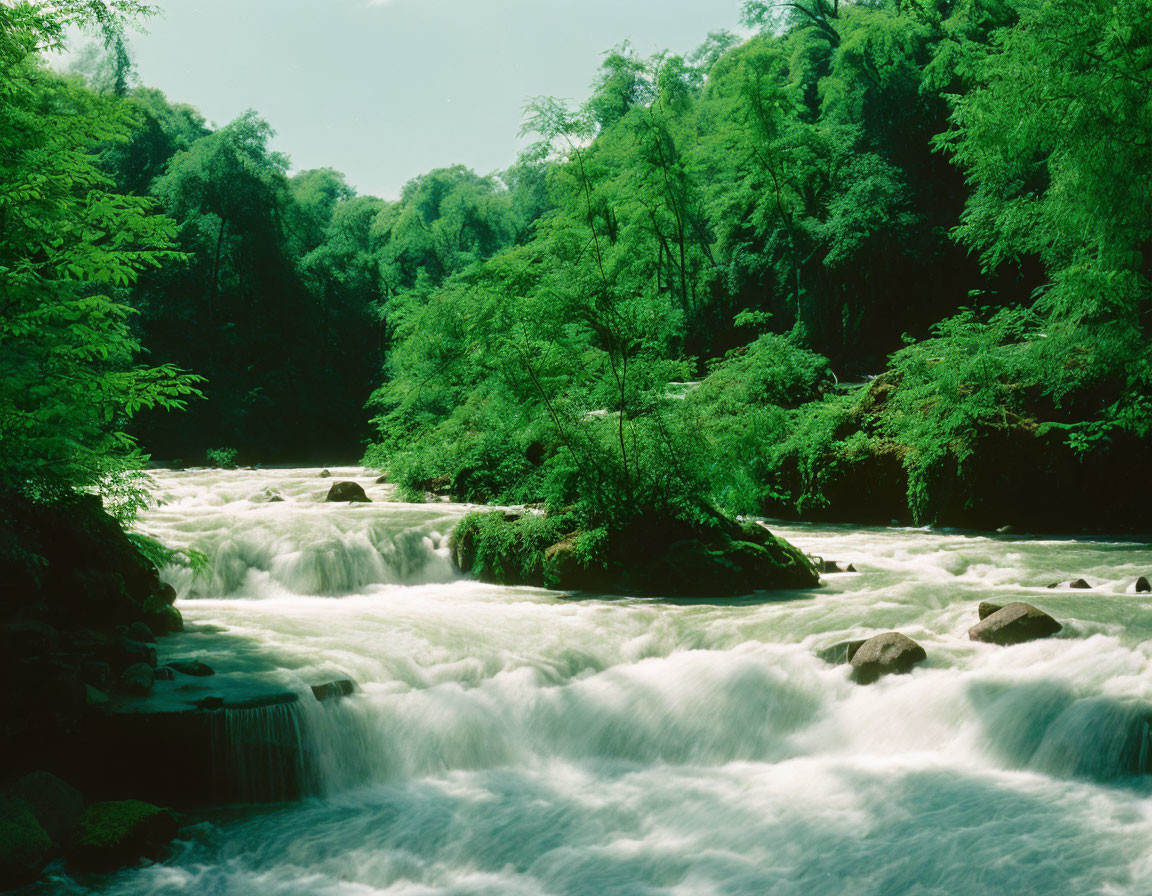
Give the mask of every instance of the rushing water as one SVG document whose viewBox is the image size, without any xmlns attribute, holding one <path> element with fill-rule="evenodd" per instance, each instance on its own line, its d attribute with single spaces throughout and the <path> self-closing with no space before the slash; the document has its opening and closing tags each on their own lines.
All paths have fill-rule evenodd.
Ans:
<svg viewBox="0 0 1152 896">
<path fill-rule="evenodd" d="M 363 469 L 343 469 L 322 480 L 316 470 L 158 472 L 158 507 L 143 520 L 147 531 L 206 554 L 207 569 L 170 571 L 189 630 L 161 644 L 167 655 L 199 656 L 221 671 L 257 675 L 301 693 L 302 735 L 319 791 L 303 801 L 218 813 L 189 827 L 170 860 L 95 881 L 56 880 L 60 892 L 232 894 L 805 894 L 1146 894 L 1152 891 L 1152 788 L 1138 772 L 1152 770 L 1152 600 L 1129 592 L 1135 577 L 1152 573 L 1152 546 L 1099 539 L 1038 539 L 856 527 L 782 526 L 775 530 L 813 554 L 855 564 L 860 574 L 830 575 L 820 589 L 713 602 L 572 598 L 538 589 L 493 587 L 458 578 L 447 557 L 447 534 L 465 507 L 399 504 Z M 912 674 L 861 687 L 816 654 L 834 643 L 896 628 L 923 644 L 930 659 Z M 1065 624 L 1058 638 L 1005 648 L 973 643 L 965 636 L 980 600 L 1033 602 Z M 373 504 L 323 504 L 328 484 L 347 477 L 364 484 Z M 320 705 L 307 686 L 341 678 L 359 683 L 353 696 Z M 1049 582 L 1083 576 L 1095 587 L 1087 592 L 1045 589 Z"/>
</svg>

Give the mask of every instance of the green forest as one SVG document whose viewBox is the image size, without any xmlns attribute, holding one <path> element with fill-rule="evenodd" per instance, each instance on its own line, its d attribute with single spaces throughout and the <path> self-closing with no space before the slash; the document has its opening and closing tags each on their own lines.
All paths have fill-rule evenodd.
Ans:
<svg viewBox="0 0 1152 896">
<path fill-rule="evenodd" d="M 4 491 L 37 501 L 94 490 L 128 516 L 141 499 L 134 476 L 148 462 L 225 465 L 364 458 L 415 500 L 436 492 L 463 502 L 537 504 L 612 532 L 639 518 L 757 515 L 843 521 L 1104 530 L 1142 527 L 1152 403 L 1152 4 L 1145 0 L 751 0 L 743 5 L 743 34 L 710 33 L 692 53 L 639 57 L 627 43 L 606 52 L 586 103 L 536 96 L 525 104 L 526 151 L 505 171 L 482 175 L 460 165 L 431 171 L 406 184 L 397 202 L 356 194 L 334 169 L 293 171 L 289 157 L 268 148 L 274 125 L 253 110 L 220 127 L 135 79 L 124 30 L 155 10 L 132 0 L 71 0 L 0 8 L 0 474 Z M 61 74 L 48 63 L 78 25 L 100 40 Z"/>
</svg>

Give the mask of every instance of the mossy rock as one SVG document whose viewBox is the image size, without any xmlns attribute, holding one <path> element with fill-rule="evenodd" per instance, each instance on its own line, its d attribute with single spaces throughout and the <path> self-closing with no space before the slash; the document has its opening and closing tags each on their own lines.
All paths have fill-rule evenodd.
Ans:
<svg viewBox="0 0 1152 896">
<path fill-rule="evenodd" d="M 11 797 L 0 797 L 0 890 L 14 888 L 34 881 L 47 862 L 53 845 L 51 838 L 38 821 L 31 805 L 24 800 Z"/>
<path fill-rule="evenodd" d="M 820 582 L 814 565 L 801 551 L 757 525 L 742 525 L 718 516 L 693 522 L 669 517 L 637 520 L 614 532 L 605 529 L 573 530 L 570 518 L 527 515 L 514 518 L 498 511 L 465 516 L 452 535 L 452 552 L 460 569 L 484 581 L 507 585 L 526 584 L 568 590 L 592 590 L 674 597 L 715 597 L 736 596 L 760 590 L 809 588 Z"/>
<path fill-rule="evenodd" d="M 60 778 L 45 771 L 34 771 L 19 778 L 10 788 L 11 796 L 27 803 L 38 822 L 56 844 L 63 844 L 69 842 L 75 830 L 76 824 L 84 809 L 84 801 L 79 791 Z"/>
<path fill-rule="evenodd" d="M 177 817 L 172 811 L 139 800 L 126 800 L 94 803 L 79 818 L 71 859 L 79 866 L 94 871 L 107 870 L 134 863 L 144 858 L 159 858 L 177 831 Z"/>
</svg>

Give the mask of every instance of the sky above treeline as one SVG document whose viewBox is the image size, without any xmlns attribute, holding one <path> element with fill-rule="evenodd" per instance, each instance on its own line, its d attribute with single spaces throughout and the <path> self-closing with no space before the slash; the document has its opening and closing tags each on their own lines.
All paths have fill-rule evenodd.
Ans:
<svg viewBox="0 0 1152 896">
<path fill-rule="evenodd" d="M 395 199 L 407 180 L 432 168 L 461 162 L 484 174 L 508 167 L 525 141 L 518 137 L 524 103 L 535 94 L 586 99 L 605 50 L 627 39 L 644 55 L 665 49 L 688 54 L 712 31 L 737 28 L 740 0 L 372 0 L 158 0 L 164 12 L 131 40 L 141 82 L 165 91 L 171 101 L 192 103 L 212 122 L 223 124 L 252 107 L 278 131 L 273 147 L 292 156 L 293 171 L 325 166 L 340 169 L 359 192 Z"/>
</svg>

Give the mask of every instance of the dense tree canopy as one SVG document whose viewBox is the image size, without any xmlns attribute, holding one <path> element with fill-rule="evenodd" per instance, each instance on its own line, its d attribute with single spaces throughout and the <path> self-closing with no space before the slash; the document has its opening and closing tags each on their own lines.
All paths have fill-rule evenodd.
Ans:
<svg viewBox="0 0 1152 896">
<path fill-rule="evenodd" d="M 749 38 L 714 32 L 692 53 L 641 58 L 628 43 L 609 50 L 585 104 L 533 99 L 524 121 L 535 142 L 507 171 L 483 175 L 455 165 L 410 181 L 395 202 L 356 194 L 333 169 L 298 171 L 269 147 L 272 126 L 252 111 L 221 127 L 135 81 L 116 29 L 134 4 L 71 3 L 4 10 L 3 195 L 3 424 L 6 467 L 25 479 L 40 469 L 90 485 L 130 449 L 130 432 L 164 458 L 268 460 L 368 456 L 414 497 L 440 488 L 464 499 L 541 502 L 618 523 L 642 511 L 778 513 L 992 523 L 1019 501 L 1037 501 L 1033 516 L 1061 523 L 1049 483 L 1060 479 L 1079 501 L 1100 500 L 1101 472 L 1146 462 L 1152 388 L 1150 341 L 1152 0 L 855 0 L 748 1 L 743 8 Z M 103 26 L 112 52 L 80 60 L 87 82 L 49 72 L 37 55 L 79 17 Z M 196 387 L 206 396 L 177 416 L 148 410 L 182 405 Z"/>
</svg>

